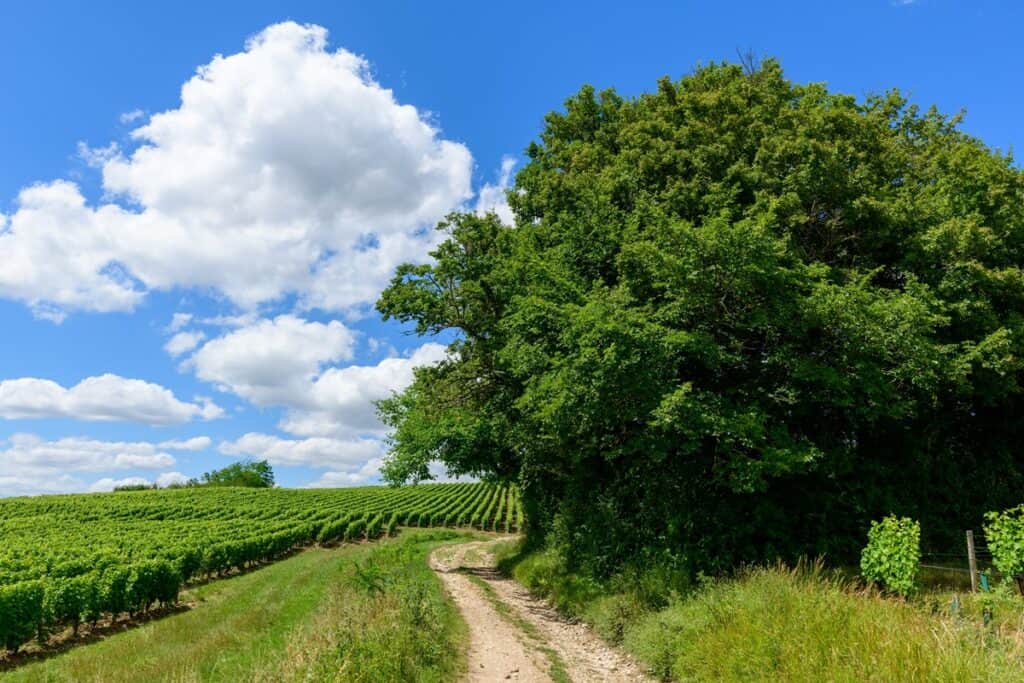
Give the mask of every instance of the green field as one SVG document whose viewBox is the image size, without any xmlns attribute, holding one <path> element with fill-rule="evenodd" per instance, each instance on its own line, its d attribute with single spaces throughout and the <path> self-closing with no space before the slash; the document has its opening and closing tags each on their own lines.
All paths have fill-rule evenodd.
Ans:
<svg viewBox="0 0 1024 683">
<path fill-rule="evenodd" d="M 137 681 L 141 680 L 228 681 L 333 680 L 339 671 L 346 671 L 344 680 L 445 680 L 461 666 L 460 645 L 465 628 L 441 594 L 440 587 L 422 559 L 437 544 L 467 538 L 471 531 L 404 530 L 400 537 L 376 543 L 310 549 L 256 571 L 187 589 L 181 599 L 191 608 L 40 661 L 30 661 L 0 674 L 2 681 Z M 388 595 L 377 595 L 362 588 L 353 579 L 355 567 L 378 566 L 383 575 L 393 577 Z M 430 609 L 437 615 L 427 630 L 411 622 L 414 610 Z M 349 630 L 342 629 L 341 609 L 348 619 Z M 395 596 L 406 598 L 396 606 Z"/>
<path fill-rule="evenodd" d="M 279 558 L 302 546 L 371 539 L 392 534 L 397 526 L 459 526 L 494 531 L 516 531 L 523 516 L 515 490 L 486 484 L 462 483 L 393 488 L 375 487 L 327 490 L 191 488 L 0 500 L 0 645 L 11 651 L 70 629 L 77 632 L 79 625 L 138 615 L 156 607 L 176 604 L 182 585 L 223 576 Z"/>
</svg>

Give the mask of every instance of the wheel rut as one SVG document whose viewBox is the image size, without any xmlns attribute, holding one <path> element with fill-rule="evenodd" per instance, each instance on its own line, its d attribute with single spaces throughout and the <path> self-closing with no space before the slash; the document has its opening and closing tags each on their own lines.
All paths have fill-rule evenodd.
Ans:
<svg viewBox="0 0 1024 683">
<path fill-rule="evenodd" d="M 496 571 L 492 548 L 511 536 L 488 541 L 467 543 L 441 548 L 432 554 L 430 561 L 469 626 L 468 670 L 464 680 L 471 682 L 512 680 L 531 681 L 630 683 L 638 681 L 653 681 L 631 657 L 607 644 L 582 624 L 569 622 L 544 602 L 534 597 L 517 583 Z"/>
</svg>

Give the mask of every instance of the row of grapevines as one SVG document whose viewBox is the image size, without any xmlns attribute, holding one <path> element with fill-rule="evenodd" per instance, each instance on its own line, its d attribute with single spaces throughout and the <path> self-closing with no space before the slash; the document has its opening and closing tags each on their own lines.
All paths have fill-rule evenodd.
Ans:
<svg viewBox="0 0 1024 683">
<path fill-rule="evenodd" d="M 305 544 L 370 539 L 394 534 L 399 525 L 499 527 L 492 507 L 500 495 L 505 500 L 505 488 L 485 483 L 456 483 L 393 488 L 379 487 L 313 490 L 204 488 L 0 499 L 0 648 L 15 650 L 34 637 L 91 622 L 144 612 L 156 605 L 174 604 L 184 583 L 223 575 L 275 559 Z M 517 524 L 510 525 L 506 512 L 503 530 L 514 531 Z"/>
</svg>

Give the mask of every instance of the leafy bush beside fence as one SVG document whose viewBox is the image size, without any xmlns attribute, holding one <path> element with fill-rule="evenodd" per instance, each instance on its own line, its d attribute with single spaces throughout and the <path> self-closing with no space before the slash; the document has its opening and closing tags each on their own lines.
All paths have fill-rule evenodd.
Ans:
<svg viewBox="0 0 1024 683">
<path fill-rule="evenodd" d="M 890 592 L 906 597 L 915 589 L 920 560 L 920 524 L 912 519 L 889 516 L 878 522 L 872 522 L 868 535 L 868 543 L 862 552 L 860 565 L 863 578 L 880 585 Z"/>
<path fill-rule="evenodd" d="M 999 512 L 990 512 L 984 515 L 987 523 L 984 527 L 985 534 L 994 565 L 999 571 L 1018 580 L 1018 585 L 1022 585 L 1020 578 L 1024 576 L 1024 505 Z"/>
</svg>

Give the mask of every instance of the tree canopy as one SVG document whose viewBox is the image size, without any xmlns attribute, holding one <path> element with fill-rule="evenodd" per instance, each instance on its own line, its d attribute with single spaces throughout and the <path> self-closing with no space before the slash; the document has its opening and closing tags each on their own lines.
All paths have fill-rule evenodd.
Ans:
<svg viewBox="0 0 1024 683">
<path fill-rule="evenodd" d="M 697 568 L 807 553 L 853 558 L 871 519 L 891 513 L 921 518 L 924 537 L 934 540 L 979 521 L 984 510 L 1020 502 L 1024 476 L 1019 450 L 1024 310 L 1024 175 L 1011 159 L 960 130 L 960 118 L 913 106 L 897 90 L 859 100 L 817 84 L 791 84 L 775 60 L 753 68 L 714 63 L 632 100 L 586 86 L 551 115 L 508 194 L 516 226 L 503 226 L 495 215 L 454 214 L 438 227 L 446 234 L 430 265 L 402 265 L 376 306 L 385 317 L 414 323 L 418 334 L 455 333 L 449 361 L 419 371 L 408 390 L 380 404 L 381 415 L 394 430 L 384 474 L 395 483 L 429 477 L 427 462 L 440 459 L 450 470 L 520 483 L 534 538 L 550 534 L 575 564 L 601 575 L 639 552 L 665 552 Z"/>
<path fill-rule="evenodd" d="M 222 486 L 260 488 L 272 488 L 275 482 L 272 468 L 266 460 L 259 461 L 245 460 L 227 466 L 221 469 L 211 471 L 203 474 L 198 484 L 204 486 Z"/>
</svg>

